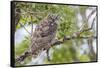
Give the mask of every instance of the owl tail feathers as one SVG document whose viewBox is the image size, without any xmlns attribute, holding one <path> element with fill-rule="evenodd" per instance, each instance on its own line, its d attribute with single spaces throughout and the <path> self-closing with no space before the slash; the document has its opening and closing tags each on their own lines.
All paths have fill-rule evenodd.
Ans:
<svg viewBox="0 0 100 68">
<path fill-rule="evenodd" d="M 29 51 L 24 52 L 22 55 L 18 56 L 20 57 L 15 58 L 15 63 L 20 63 L 26 59 L 27 57 L 31 55 L 31 52 Z"/>
</svg>

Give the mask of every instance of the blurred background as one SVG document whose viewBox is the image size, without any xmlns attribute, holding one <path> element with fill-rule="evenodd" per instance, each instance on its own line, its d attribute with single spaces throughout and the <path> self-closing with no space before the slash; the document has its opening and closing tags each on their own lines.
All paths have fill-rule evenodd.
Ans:
<svg viewBox="0 0 100 68">
<path fill-rule="evenodd" d="M 67 40 L 62 44 L 57 45 L 51 48 L 49 52 L 50 52 L 50 57 L 51 61 L 49 61 L 47 60 L 47 56 L 45 52 L 45 51 L 40 54 L 37 58 L 33 58 L 30 56 L 26 58 L 23 62 L 19 64 L 19 63 L 15 65 L 27 65 L 48 64 L 65 63 L 82 62 L 86 62 L 97 61 L 97 18 L 96 13 L 97 15 L 97 9 L 96 7 L 88 6 L 84 6 L 66 5 L 62 5 L 50 4 L 32 3 L 19 2 L 15 2 L 15 15 L 16 15 L 15 19 L 17 19 L 16 22 L 20 22 L 19 23 L 16 23 L 15 40 L 15 57 L 20 56 L 22 54 L 29 48 L 30 44 L 30 36 L 28 32 L 32 33 L 31 32 L 31 24 L 33 24 L 33 33 L 37 24 L 49 14 L 49 13 L 54 14 L 58 14 L 60 17 L 58 28 L 57 33 L 56 39 L 61 40 L 65 37 L 64 36 L 70 37 L 74 35 L 75 33 L 75 36 L 77 31 L 78 33 L 78 31 L 86 28 L 90 28 L 93 23 L 93 26 L 91 30 L 85 31 L 80 34 L 80 36 L 89 37 L 87 38 L 79 38 L 68 40 Z M 95 36 L 95 38 L 93 37 L 91 36 Z"/>
</svg>

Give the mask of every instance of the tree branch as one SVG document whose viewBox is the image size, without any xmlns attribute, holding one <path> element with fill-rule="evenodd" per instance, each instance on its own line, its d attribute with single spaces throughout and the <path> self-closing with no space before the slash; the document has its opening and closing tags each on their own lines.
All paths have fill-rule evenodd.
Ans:
<svg viewBox="0 0 100 68">
<path fill-rule="evenodd" d="M 29 35 L 31 35 L 31 33 L 26 29 L 22 23 L 19 23 L 20 25 L 21 26 L 26 30 Z"/>
<path fill-rule="evenodd" d="M 97 11 L 95 10 L 94 10 L 88 15 L 87 20 L 89 20 L 89 18 Z"/>
<path fill-rule="evenodd" d="M 19 56 L 20 57 L 15 58 L 15 62 L 18 63 L 22 62 L 24 60 L 29 56 L 31 55 L 31 52 L 29 51 L 25 51 L 27 52 L 23 52 L 25 53 Z"/>
<path fill-rule="evenodd" d="M 94 18 L 92 22 L 91 27 L 80 31 L 80 34 L 86 31 L 88 31 L 92 29 L 94 24 L 95 18 Z"/>
<path fill-rule="evenodd" d="M 78 37 L 72 36 L 74 37 L 68 37 L 70 38 L 66 37 L 65 38 L 64 36 L 63 41 L 58 41 L 60 40 L 55 41 L 52 45 L 53 46 L 59 45 L 63 43 L 68 40 L 77 39 L 87 39 L 91 37 L 92 38 L 96 39 L 98 37 L 94 36 L 86 37 L 80 36 L 82 37 Z"/>
<path fill-rule="evenodd" d="M 81 38 L 86 39 L 91 38 L 89 37 L 94 38 L 98 38 L 96 36 L 84 37 L 79 35 L 82 33 L 86 31 L 88 31 L 92 29 L 94 24 L 95 18 L 94 18 L 92 22 L 91 27 L 86 29 L 81 30 L 74 33 L 73 34 L 71 37 L 64 36 L 63 41 L 57 41 L 52 44 L 52 46 L 58 45 L 63 43 L 68 40 L 80 38 L 81 40 Z M 84 26 L 84 25 L 83 24 L 83 26 Z M 75 34 L 75 35 L 74 36 L 74 34 Z"/>
</svg>

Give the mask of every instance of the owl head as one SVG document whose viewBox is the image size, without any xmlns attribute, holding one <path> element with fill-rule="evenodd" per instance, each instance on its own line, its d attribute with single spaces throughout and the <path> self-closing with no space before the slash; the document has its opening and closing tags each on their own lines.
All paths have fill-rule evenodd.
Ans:
<svg viewBox="0 0 100 68">
<path fill-rule="evenodd" d="M 56 23 L 56 21 L 58 21 L 60 17 L 56 14 L 48 14 L 47 18 L 53 22 Z"/>
</svg>

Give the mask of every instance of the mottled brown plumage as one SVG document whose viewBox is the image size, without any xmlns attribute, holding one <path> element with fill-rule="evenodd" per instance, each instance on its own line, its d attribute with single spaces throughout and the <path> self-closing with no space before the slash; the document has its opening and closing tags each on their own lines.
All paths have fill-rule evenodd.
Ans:
<svg viewBox="0 0 100 68">
<path fill-rule="evenodd" d="M 33 57 L 35 56 L 35 57 L 41 52 L 44 50 L 48 50 L 51 46 L 55 38 L 57 30 L 57 21 L 59 17 L 56 15 L 50 14 L 40 22 L 36 27 L 34 33 L 33 32 L 32 38 L 31 49 L 30 47 Z"/>
</svg>

